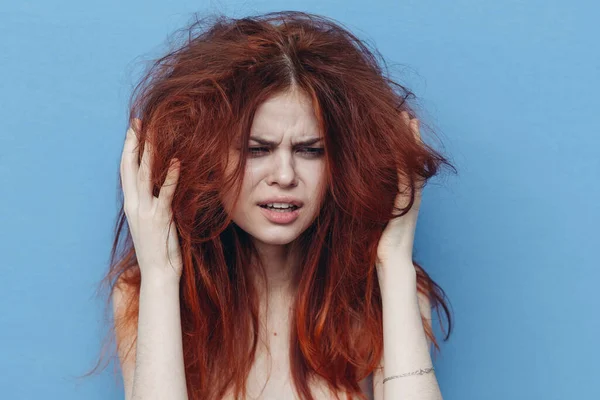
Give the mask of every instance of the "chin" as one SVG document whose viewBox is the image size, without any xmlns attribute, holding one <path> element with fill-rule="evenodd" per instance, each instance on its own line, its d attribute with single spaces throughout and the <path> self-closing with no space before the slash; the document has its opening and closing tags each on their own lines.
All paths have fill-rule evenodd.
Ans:
<svg viewBox="0 0 600 400">
<path fill-rule="evenodd" d="M 294 232 L 274 232 L 270 234 L 263 231 L 263 232 L 255 234 L 248 232 L 254 239 L 264 244 L 269 245 L 285 245 L 289 244 L 298 238 L 300 236 Z"/>
<path fill-rule="evenodd" d="M 292 242 L 299 237 L 301 233 L 298 226 L 272 226 L 267 222 L 266 224 L 251 220 L 245 220 L 237 222 L 234 220 L 238 226 L 255 240 L 266 245 L 286 245 Z"/>
</svg>

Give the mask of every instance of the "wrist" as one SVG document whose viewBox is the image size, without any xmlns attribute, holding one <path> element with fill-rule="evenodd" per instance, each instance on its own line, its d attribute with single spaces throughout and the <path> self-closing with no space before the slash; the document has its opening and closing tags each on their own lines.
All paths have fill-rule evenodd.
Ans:
<svg viewBox="0 0 600 400">
<path fill-rule="evenodd" d="M 412 260 L 402 259 L 399 259 L 390 261 L 378 266 L 377 272 L 380 288 L 383 294 L 391 292 L 395 293 L 400 292 L 408 292 L 416 294 L 417 274 Z"/>
<path fill-rule="evenodd" d="M 178 287 L 180 282 L 180 278 L 181 277 L 170 271 L 151 271 L 153 272 L 141 273 L 141 285 L 159 288 Z"/>
</svg>

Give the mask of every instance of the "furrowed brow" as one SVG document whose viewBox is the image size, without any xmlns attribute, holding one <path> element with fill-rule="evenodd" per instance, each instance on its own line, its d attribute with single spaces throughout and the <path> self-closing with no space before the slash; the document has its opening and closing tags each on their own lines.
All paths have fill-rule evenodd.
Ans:
<svg viewBox="0 0 600 400">
<path fill-rule="evenodd" d="M 314 137 L 316 138 L 311 138 L 300 141 L 295 144 L 297 145 L 310 145 L 315 144 L 323 140 L 323 138 L 321 137 Z M 255 136 L 251 136 L 249 139 L 254 141 L 262 145 L 265 145 L 270 146 L 275 144 L 275 142 L 271 141 Z"/>
<path fill-rule="evenodd" d="M 324 139 L 321 137 L 317 137 L 315 138 L 311 138 L 301 141 L 296 144 L 300 145 L 312 145 L 320 142 Z"/>
</svg>

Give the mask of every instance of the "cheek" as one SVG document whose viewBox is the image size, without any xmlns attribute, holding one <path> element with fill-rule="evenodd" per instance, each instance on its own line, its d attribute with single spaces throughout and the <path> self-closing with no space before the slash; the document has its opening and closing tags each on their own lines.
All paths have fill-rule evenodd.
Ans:
<svg viewBox="0 0 600 400">
<path fill-rule="evenodd" d="M 257 199 L 253 195 L 253 190 L 256 185 L 256 180 L 259 175 L 255 168 L 253 168 L 249 165 L 247 165 L 241 184 L 238 203 L 235 210 L 237 214 L 244 213 L 250 210 L 254 203 Z"/>
<path fill-rule="evenodd" d="M 317 165 L 313 166 L 307 174 L 307 183 L 310 188 L 314 196 L 322 196 L 324 193 L 328 183 L 325 168 L 324 162 Z"/>
<path fill-rule="evenodd" d="M 242 185 L 244 189 L 249 190 L 257 184 L 260 179 L 265 173 L 265 167 L 263 164 L 252 161 L 248 161 L 245 167 L 245 173 L 243 179 L 243 185 Z"/>
<path fill-rule="evenodd" d="M 233 209 L 233 205 L 235 192 L 234 188 L 239 183 L 234 183 L 231 191 L 223 195 L 223 203 L 225 208 L 228 213 L 233 214 L 244 212 L 244 207 L 251 192 L 251 188 L 253 187 L 255 178 L 257 176 L 256 165 L 252 165 L 252 163 L 248 162 L 245 167 L 245 171 L 240 185 L 238 202 Z M 231 151 L 230 154 L 229 161 L 226 168 L 225 176 L 230 177 L 236 169 L 238 160 L 238 156 L 237 152 Z"/>
</svg>

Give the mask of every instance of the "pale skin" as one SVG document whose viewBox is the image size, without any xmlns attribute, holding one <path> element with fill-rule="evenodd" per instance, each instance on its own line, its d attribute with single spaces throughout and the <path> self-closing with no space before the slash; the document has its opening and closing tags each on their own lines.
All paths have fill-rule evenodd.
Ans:
<svg viewBox="0 0 600 400">
<path fill-rule="evenodd" d="M 252 237 L 267 272 L 267 282 L 255 281 L 269 290 L 261 292 L 261 313 L 263 325 L 260 344 L 247 383 L 249 398 L 272 399 L 288 399 L 295 398 L 289 375 L 288 344 L 290 306 L 294 293 L 290 283 L 292 272 L 299 267 L 293 245 L 294 240 L 314 221 L 321 203 L 325 181 L 323 142 L 309 100 L 300 92 L 294 91 L 271 98 L 258 109 L 252 126 L 250 146 L 252 154 L 247 161 L 239 200 L 233 208 L 231 198 L 225 196 L 224 203 L 233 220 Z M 166 229 L 171 216 L 170 204 L 178 178 L 177 165 L 170 171 L 158 198 L 151 196 L 148 174 L 152 148 L 147 146 L 138 169 L 137 139 L 132 127 L 128 131 L 122 155 L 121 170 L 127 217 L 130 224 L 142 275 L 137 347 L 126 358 L 125 351 L 135 332 L 116 332 L 126 399 L 187 399 L 182 351 L 178 289 L 181 272 L 181 262 L 176 235 Z M 421 322 L 421 313 L 431 321 L 430 305 L 426 297 L 416 294 L 416 274 L 412 262 L 412 247 L 419 204 L 419 200 L 407 215 L 387 226 L 379 242 L 377 271 L 383 299 L 384 341 L 384 356 L 374 374 L 359 383 L 370 399 L 381 400 L 409 399 L 437 400 L 442 399 L 434 372 L 392 379 L 382 384 L 384 377 L 410 372 L 431 366 L 430 347 Z M 299 218 L 291 224 L 275 224 L 265 219 L 256 202 L 275 195 L 291 195 L 304 201 Z M 121 312 L 129 294 L 116 287 L 112 297 L 116 318 Z M 315 399 L 333 398 L 323 381 L 310 381 Z M 400 122 L 408 125 L 419 140 L 418 121 L 403 113 Z M 234 146 L 230 153 L 231 166 L 236 162 L 238 150 Z M 169 240 L 169 250 L 159 253 L 164 246 L 152 245 L 163 242 Z M 406 199 L 398 198 L 396 204 L 405 204 Z M 311 145 L 298 143 L 313 139 Z M 234 399 L 229 392 L 225 398 Z"/>
</svg>

